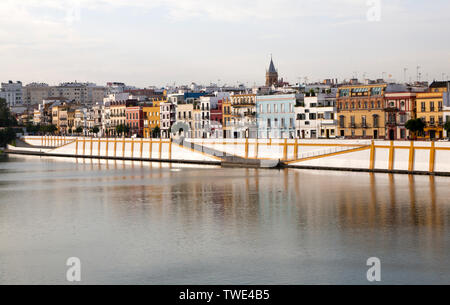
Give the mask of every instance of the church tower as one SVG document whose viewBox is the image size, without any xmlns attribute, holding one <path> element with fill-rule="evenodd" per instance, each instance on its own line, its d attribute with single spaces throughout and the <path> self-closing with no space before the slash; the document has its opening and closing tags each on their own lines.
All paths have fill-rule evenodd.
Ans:
<svg viewBox="0 0 450 305">
<path fill-rule="evenodd" d="M 266 86 L 269 87 L 278 83 L 278 73 L 276 69 L 275 68 L 272 57 L 271 56 L 271 60 L 269 68 L 266 72 Z"/>
</svg>

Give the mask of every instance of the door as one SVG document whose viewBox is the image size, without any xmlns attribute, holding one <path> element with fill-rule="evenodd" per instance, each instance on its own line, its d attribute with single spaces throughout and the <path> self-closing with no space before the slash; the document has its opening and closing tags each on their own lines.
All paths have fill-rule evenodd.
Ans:
<svg viewBox="0 0 450 305">
<path fill-rule="evenodd" d="M 391 140 L 395 140 L 395 132 L 392 128 L 390 131 L 389 129 L 389 139 Z"/>
<path fill-rule="evenodd" d="M 329 139 L 330 137 L 330 131 L 328 128 L 326 131 L 326 138 Z"/>
<path fill-rule="evenodd" d="M 429 130 L 430 139 L 433 139 L 433 141 L 436 137 L 436 131 L 432 130 L 430 132 Z"/>
<path fill-rule="evenodd" d="M 374 139 L 378 139 L 378 130 L 374 130 Z"/>
</svg>

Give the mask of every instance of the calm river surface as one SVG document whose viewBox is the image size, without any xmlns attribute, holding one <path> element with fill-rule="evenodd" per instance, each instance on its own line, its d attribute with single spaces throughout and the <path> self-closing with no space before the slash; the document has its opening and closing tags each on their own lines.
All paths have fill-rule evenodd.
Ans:
<svg viewBox="0 0 450 305">
<path fill-rule="evenodd" d="M 82 283 L 88 284 L 366 284 L 367 258 L 378 257 L 382 263 L 382 284 L 450 283 L 450 178 L 436 177 L 291 170 L 226 169 L 210 167 L 131 163 L 51 159 L 41 159 L 34 157 L 8 157 L 0 160 L 0 284 L 66 284 L 66 259 L 77 256 L 82 261 Z"/>
</svg>

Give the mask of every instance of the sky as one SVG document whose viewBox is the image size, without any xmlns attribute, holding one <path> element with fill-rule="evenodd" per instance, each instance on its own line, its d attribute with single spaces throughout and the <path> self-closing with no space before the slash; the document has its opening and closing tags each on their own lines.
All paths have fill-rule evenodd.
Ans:
<svg viewBox="0 0 450 305">
<path fill-rule="evenodd" d="M 142 87 L 188 84 L 192 82 L 203 84 L 235 85 L 241 83 L 251 86 L 264 84 L 265 73 L 272 55 L 280 76 L 291 83 L 317 81 L 329 78 L 347 79 L 355 77 L 376 79 L 390 76 L 399 82 L 405 79 L 404 68 L 408 68 L 405 80 L 417 80 L 416 66 L 420 66 L 422 80 L 446 79 L 450 78 L 450 2 L 446 0 L 257 0 L 37 0 L 0 0 L 0 81 L 44 82 L 52 84 L 68 81 L 87 81 L 103 84 L 112 80 Z"/>
</svg>

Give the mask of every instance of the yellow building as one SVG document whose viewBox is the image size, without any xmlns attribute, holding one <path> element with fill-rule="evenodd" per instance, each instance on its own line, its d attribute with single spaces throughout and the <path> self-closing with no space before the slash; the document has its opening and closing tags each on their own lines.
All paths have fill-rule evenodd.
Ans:
<svg viewBox="0 0 450 305">
<path fill-rule="evenodd" d="M 417 93 L 416 104 L 417 118 L 422 119 L 426 126 L 424 130 L 425 131 L 424 138 L 429 139 L 442 139 L 443 137 L 443 93 L 434 92 L 432 93 Z"/>
<path fill-rule="evenodd" d="M 223 109 L 223 115 L 222 122 L 223 128 L 224 138 L 231 138 L 232 122 L 232 105 L 231 100 L 228 99 L 224 100 L 222 105 Z"/>
<path fill-rule="evenodd" d="M 384 97 L 387 85 L 379 83 L 370 85 L 353 85 L 340 87 L 337 94 L 338 124 L 338 136 L 349 138 L 364 139 L 378 139 L 386 137 L 385 122 Z"/>
<path fill-rule="evenodd" d="M 154 100 L 152 106 L 144 106 L 143 108 L 144 122 L 144 127 L 143 134 L 144 138 L 152 138 L 152 132 L 155 128 L 156 127 L 160 128 L 160 105 L 161 101 L 157 100 Z"/>
<path fill-rule="evenodd" d="M 61 105 L 57 105 L 52 107 L 52 124 L 56 126 L 58 134 L 62 135 L 66 135 L 69 134 L 69 130 L 72 126 L 69 125 L 69 115 L 70 109 L 69 105 L 65 104 Z"/>
<path fill-rule="evenodd" d="M 418 93 L 416 100 L 416 108 L 417 118 L 422 119 L 425 123 L 426 126 L 424 130 L 425 131 L 424 138 L 429 139 L 440 139 L 444 138 L 444 113 L 443 104 L 444 93 L 448 92 L 449 82 L 434 82 L 430 85 L 429 92 L 425 93 Z"/>
</svg>

